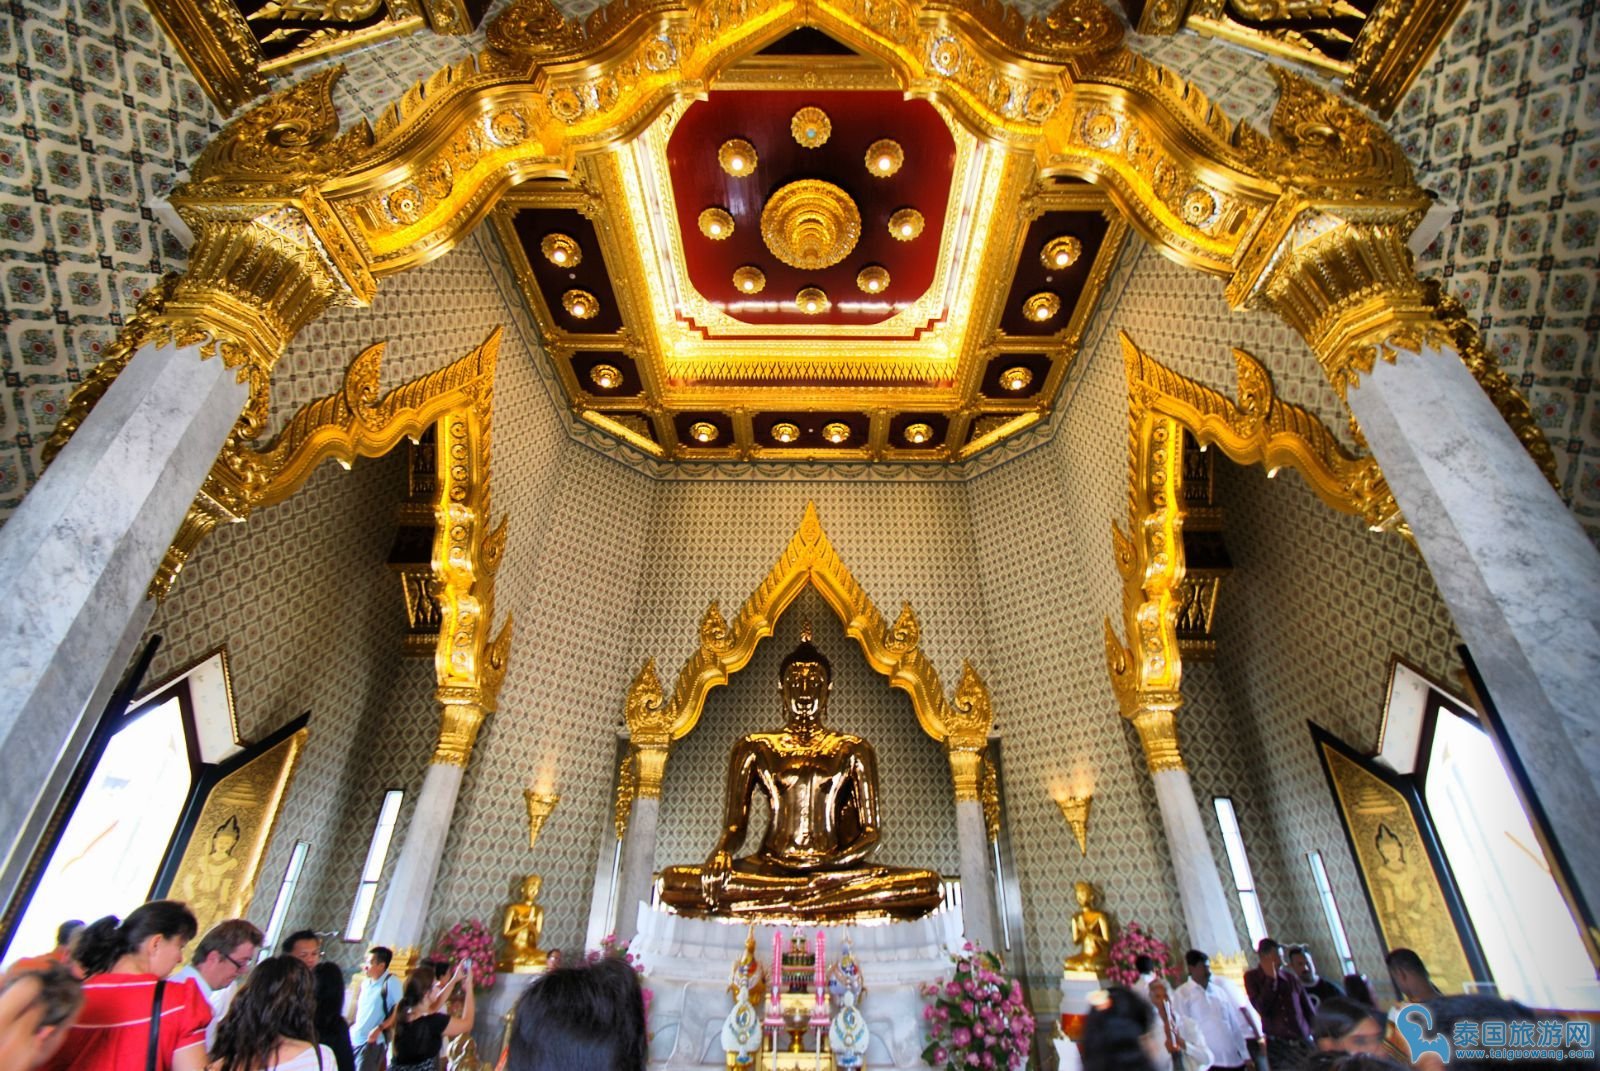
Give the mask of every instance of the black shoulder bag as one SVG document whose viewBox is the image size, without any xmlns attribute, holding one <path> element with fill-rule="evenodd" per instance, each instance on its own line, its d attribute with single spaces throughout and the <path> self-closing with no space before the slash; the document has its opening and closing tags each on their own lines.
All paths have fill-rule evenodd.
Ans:
<svg viewBox="0 0 1600 1071">
<path fill-rule="evenodd" d="M 160 1030 L 164 989 L 166 983 L 164 979 L 158 979 L 155 984 L 148 1036 L 146 1071 L 160 1071 L 159 1062 L 159 1050 Z"/>
</svg>

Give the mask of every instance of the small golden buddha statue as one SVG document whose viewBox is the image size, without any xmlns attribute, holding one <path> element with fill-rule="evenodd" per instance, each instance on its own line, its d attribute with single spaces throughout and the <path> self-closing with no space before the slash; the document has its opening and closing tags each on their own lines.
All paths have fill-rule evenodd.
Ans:
<svg viewBox="0 0 1600 1071">
<path fill-rule="evenodd" d="M 506 950 L 498 969 L 513 973 L 536 973 L 544 970 L 547 964 L 548 954 L 539 948 L 544 910 L 537 902 L 543 879 L 535 873 L 525 877 L 521 884 L 522 901 L 508 904 L 503 919 L 502 934 L 506 939 Z"/>
<path fill-rule="evenodd" d="M 1077 881 L 1074 888 L 1079 909 L 1071 918 L 1071 934 L 1073 942 L 1080 946 L 1080 952 L 1065 959 L 1063 968 L 1068 971 L 1084 971 L 1100 975 L 1109 965 L 1109 956 L 1113 935 L 1110 917 L 1095 906 L 1100 896 L 1096 887 L 1087 881 Z"/>
<path fill-rule="evenodd" d="M 856 736 L 831 731 L 824 723 L 831 682 L 831 664 L 812 644 L 808 626 L 798 647 L 783 660 L 780 676 L 785 723 L 783 731 L 751 734 L 733 745 L 725 793 L 725 819 L 721 836 L 703 866 L 668 867 L 661 875 L 661 900 L 680 914 L 826 920 L 879 917 L 914 918 L 925 914 L 941 903 L 940 877 L 932 871 L 873 865 L 869 861 L 879 841 L 876 755 L 869 743 Z M 731 854 L 746 839 L 752 793 L 759 791 L 771 810 L 771 822 L 757 851 L 736 859 Z"/>
</svg>

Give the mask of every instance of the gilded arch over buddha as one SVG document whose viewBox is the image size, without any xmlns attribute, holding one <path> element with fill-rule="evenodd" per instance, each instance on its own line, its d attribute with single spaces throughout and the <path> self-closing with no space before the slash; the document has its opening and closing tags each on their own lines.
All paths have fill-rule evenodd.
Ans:
<svg viewBox="0 0 1600 1071">
<path fill-rule="evenodd" d="M 808 502 L 797 530 L 765 578 L 729 623 L 714 600 L 699 623 L 699 646 L 678 672 L 670 697 L 664 692 L 653 659 L 649 659 L 629 687 L 624 712 L 630 731 L 629 757 L 622 786 L 629 798 L 619 801 L 619 817 L 637 796 L 659 797 L 661 778 L 670 746 L 696 728 L 709 692 L 748 666 L 758 644 L 772 635 L 777 621 L 807 586 L 814 587 L 850 636 L 856 640 L 872 669 L 908 695 L 921 729 L 944 747 L 950 759 L 957 800 L 978 800 L 978 777 L 993 712 L 988 691 L 977 671 L 964 661 L 961 678 L 951 698 L 944 695 L 939 674 L 920 647 L 920 623 L 908 602 L 892 623 L 885 618 L 839 556 L 822 527 L 814 502 Z"/>
</svg>

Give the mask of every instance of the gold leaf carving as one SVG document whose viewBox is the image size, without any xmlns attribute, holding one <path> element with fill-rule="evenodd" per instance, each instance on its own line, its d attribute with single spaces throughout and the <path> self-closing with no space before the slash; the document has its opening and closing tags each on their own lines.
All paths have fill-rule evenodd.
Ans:
<svg viewBox="0 0 1600 1071">
<path fill-rule="evenodd" d="M 224 178 L 232 182 L 245 177 L 315 180 L 352 168 L 372 145 L 372 133 L 364 119 L 343 136 L 339 132 L 339 121 L 332 97 L 332 85 L 344 74 L 342 64 L 317 73 L 269 97 L 234 119 L 206 146 L 192 168 L 192 183 Z"/>
</svg>

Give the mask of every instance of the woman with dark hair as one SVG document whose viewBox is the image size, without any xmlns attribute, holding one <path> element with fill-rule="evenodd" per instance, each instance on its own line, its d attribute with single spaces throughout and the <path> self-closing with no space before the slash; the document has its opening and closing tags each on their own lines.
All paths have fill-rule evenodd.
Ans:
<svg viewBox="0 0 1600 1071">
<path fill-rule="evenodd" d="M 313 1023 L 318 1041 L 330 1049 L 339 1071 L 354 1071 L 354 1055 L 350 1035 L 350 1024 L 343 1016 L 343 1007 L 346 990 L 344 972 L 337 964 L 323 960 L 312 970 L 315 1008 Z"/>
<path fill-rule="evenodd" d="M 1153 1034 L 1154 1012 L 1149 1003 L 1130 989 L 1113 985 L 1102 994 L 1091 998 L 1091 1010 L 1085 1022 L 1079 1042 L 1084 1071 L 1153 1071 L 1159 1037 Z"/>
<path fill-rule="evenodd" d="M 56 1054 L 41 1066 L 49 1071 L 146 1071 L 153 1051 L 155 1071 L 201 1071 L 205 1064 L 205 1030 L 211 1018 L 210 1006 L 194 985 L 166 983 L 165 979 L 183 960 L 184 945 L 197 934 L 195 915 L 183 903 L 167 900 L 146 903 L 121 920 L 109 915 L 85 927 L 77 937 L 73 954 L 85 973 L 83 1010 Z"/>
<path fill-rule="evenodd" d="M 643 1071 L 647 1057 L 647 1037 L 642 994 L 635 969 L 617 957 L 605 957 L 593 963 L 551 969 L 534 981 L 517 1002 L 505 1062 L 505 1071 L 566 1071 L 575 1067 L 591 1071 Z"/>
<path fill-rule="evenodd" d="M 317 1044 L 314 1022 L 315 1001 L 311 971 L 297 958 L 282 955 L 263 961 L 250 972 L 218 1028 L 209 1071 L 334 1071 L 335 1057 L 327 1046 Z"/>
<path fill-rule="evenodd" d="M 435 1071 L 444 1041 L 470 1031 L 475 1017 L 475 1001 L 471 980 L 471 960 L 462 960 L 444 986 L 434 993 L 435 971 L 420 965 L 409 976 L 399 1005 L 393 1014 L 394 1034 L 389 1057 L 389 1071 Z M 453 987 L 465 981 L 463 1008 L 459 1017 L 437 1009 L 447 1007 Z"/>
</svg>

